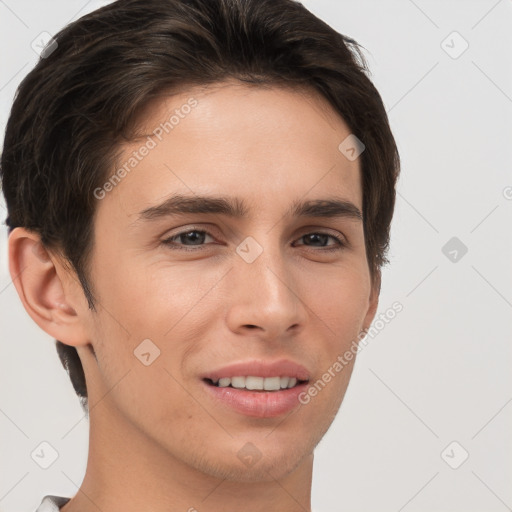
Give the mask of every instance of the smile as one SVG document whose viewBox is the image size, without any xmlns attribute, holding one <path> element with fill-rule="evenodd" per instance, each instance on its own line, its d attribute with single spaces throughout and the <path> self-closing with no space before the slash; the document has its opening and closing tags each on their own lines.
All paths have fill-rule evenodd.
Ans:
<svg viewBox="0 0 512 512">
<path fill-rule="evenodd" d="M 228 377 L 212 380 L 213 379 L 207 379 L 211 384 L 220 387 L 230 387 L 238 389 L 256 390 L 273 391 L 278 391 L 282 389 L 289 389 L 303 382 L 294 377 L 283 376 L 265 377 L 266 378 L 255 376 L 235 376 L 230 378 Z"/>
<path fill-rule="evenodd" d="M 296 408 L 304 406 L 299 400 L 299 395 L 306 390 L 309 381 L 298 381 L 294 378 L 283 377 L 283 383 L 289 378 L 287 387 L 273 390 L 257 389 L 249 389 L 245 386 L 257 383 L 251 380 L 251 376 L 248 377 L 240 377 L 246 380 L 243 387 L 233 387 L 233 383 L 224 381 L 222 386 L 216 384 L 210 379 L 203 379 L 204 386 L 207 394 L 214 403 L 216 408 L 220 406 L 224 409 L 246 416 L 256 418 L 275 418 L 289 413 Z M 269 382 L 275 386 L 276 378 L 269 377 Z M 260 381 L 267 380 L 256 377 Z M 237 383 L 236 376 L 233 381 Z M 258 381 L 257 385 L 262 386 Z M 227 378 L 230 382 L 232 379 Z"/>
</svg>

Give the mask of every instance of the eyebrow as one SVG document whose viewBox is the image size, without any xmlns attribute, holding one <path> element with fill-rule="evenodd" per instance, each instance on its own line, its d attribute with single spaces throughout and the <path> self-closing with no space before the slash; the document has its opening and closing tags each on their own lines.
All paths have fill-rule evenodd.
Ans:
<svg viewBox="0 0 512 512">
<path fill-rule="evenodd" d="M 234 218 L 243 218 L 249 213 L 249 209 L 242 199 L 234 197 L 190 196 L 177 194 L 170 197 L 160 204 L 146 208 L 138 213 L 138 220 L 150 221 L 169 216 L 184 214 L 219 214 Z M 298 200 L 294 201 L 284 216 L 293 217 L 349 218 L 363 221 L 363 216 L 359 208 L 350 201 L 339 198 L 326 198 L 302 201 Z"/>
</svg>

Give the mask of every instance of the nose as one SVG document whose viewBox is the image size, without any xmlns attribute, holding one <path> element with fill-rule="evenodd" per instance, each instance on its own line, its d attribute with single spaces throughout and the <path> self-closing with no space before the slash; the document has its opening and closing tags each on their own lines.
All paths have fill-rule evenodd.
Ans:
<svg viewBox="0 0 512 512">
<path fill-rule="evenodd" d="M 298 332 L 304 327 L 307 316 L 307 309 L 301 296 L 303 292 L 300 288 L 300 273 L 287 261 L 282 249 L 275 244 L 271 247 L 270 242 L 263 245 L 263 251 L 252 261 L 244 256 L 243 249 L 234 259 L 234 266 L 229 275 L 229 290 L 230 306 L 227 316 L 228 327 L 235 333 L 261 337 L 267 340 L 281 340 Z M 256 248 L 249 246 L 249 253 Z"/>
</svg>

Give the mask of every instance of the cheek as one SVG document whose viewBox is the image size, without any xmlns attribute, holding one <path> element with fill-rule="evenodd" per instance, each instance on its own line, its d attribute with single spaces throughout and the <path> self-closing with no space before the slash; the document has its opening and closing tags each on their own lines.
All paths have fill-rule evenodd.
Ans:
<svg viewBox="0 0 512 512">
<path fill-rule="evenodd" d="M 113 361 L 107 357 L 103 362 L 112 366 L 103 374 L 108 392 L 105 401 L 105 405 L 109 411 L 118 411 L 137 429 L 145 432 L 148 437 L 168 437 L 171 430 L 176 435 L 187 431 L 186 425 L 191 425 L 195 423 L 204 424 L 206 419 L 198 405 L 186 391 L 180 381 L 180 376 L 165 364 L 169 356 L 164 347 L 158 359 L 148 366 L 143 364 L 133 356 L 123 362 L 119 360 Z"/>
<path fill-rule="evenodd" d="M 100 291 L 101 301 L 111 314 L 111 320 L 118 324 L 122 331 L 128 332 L 134 336 L 145 338 L 162 337 L 185 313 L 193 308 L 201 292 L 197 283 L 197 275 L 191 276 L 176 267 L 162 268 L 162 265 L 148 263 L 142 264 L 136 259 L 128 261 L 128 257 L 126 261 L 114 266 L 110 272 L 100 272 L 97 278 L 97 282 L 101 283 Z"/>
<path fill-rule="evenodd" d="M 353 267 L 345 271 L 341 269 L 338 273 L 330 270 L 327 276 L 316 275 L 310 280 L 304 282 L 302 295 L 305 299 L 305 303 L 309 306 L 314 313 L 314 318 L 323 325 L 328 339 L 335 339 L 338 343 L 342 340 L 357 336 L 362 325 L 369 306 L 370 283 L 368 273 L 363 269 Z"/>
<path fill-rule="evenodd" d="M 130 273 L 118 266 L 107 285 L 102 290 L 102 299 L 106 305 L 96 317 L 95 337 L 98 342 L 98 358 L 101 358 L 100 369 L 109 387 L 130 371 L 129 381 L 136 381 L 141 389 L 130 389 L 128 394 L 149 393 L 152 389 L 155 395 L 140 399 L 158 402 L 158 390 L 167 390 L 178 397 L 180 389 L 175 379 L 182 380 L 183 365 L 192 352 L 200 349 L 211 324 L 211 319 L 222 302 L 213 300 L 214 294 L 206 294 L 220 278 L 216 275 L 206 275 L 196 270 L 187 272 L 177 268 L 162 268 L 152 264 L 140 270 L 134 265 Z M 146 367 L 143 362 L 150 362 Z"/>
</svg>

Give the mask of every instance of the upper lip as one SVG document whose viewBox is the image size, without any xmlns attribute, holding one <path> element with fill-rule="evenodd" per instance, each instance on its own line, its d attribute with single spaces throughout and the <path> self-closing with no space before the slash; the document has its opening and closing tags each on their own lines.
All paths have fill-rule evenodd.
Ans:
<svg viewBox="0 0 512 512">
<path fill-rule="evenodd" d="M 308 370 L 302 365 L 287 359 L 281 359 L 276 361 L 254 360 L 238 362 L 206 373 L 201 377 L 215 381 L 221 378 L 240 376 L 251 376 L 264 377 L 283 376 L 294 377 L 298 380 L 309 380 L 310 374 Z"/>
</svg>

